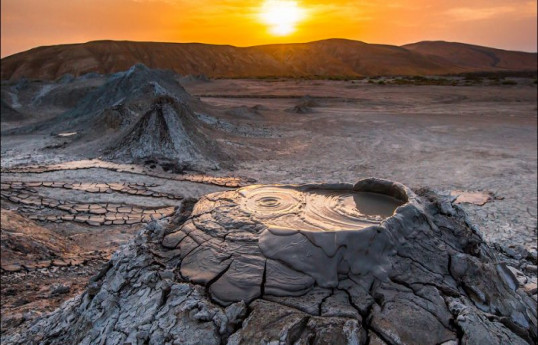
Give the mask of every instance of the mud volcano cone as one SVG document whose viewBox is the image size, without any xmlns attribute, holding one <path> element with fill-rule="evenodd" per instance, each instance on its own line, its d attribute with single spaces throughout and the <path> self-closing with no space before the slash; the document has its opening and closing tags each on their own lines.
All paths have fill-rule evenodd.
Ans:
<svg viewBox="0 0 538 345">
<path fill-rule="evenodd" d="M 474 229 L 462 211 L 434 193 L 423 189 L 418 195 L 401 184 L 379 179 L 364 179 L 355 184 L 283 185 L 259 185 L 207 195 L 192 206 L 180 208 L 180 224 L 151 224 L 135 240 L 115 254 L 109 264 L 92 282 L 84 294 L 35 324 L 26 332 L 7 339 L 11 343 L 202 344 L 473 344 L 534 344 L 537 339 L 536 303 L 519 286 L 515 277 Z M 159 123 L 158 111 L 150 122 Z"/>
<path fill-rule="evenodd" d="M 218 151 L 199 126 L 201 126 L 188 106 L 168 96 L 161 96 L 154 101 L 150 110 L 141 117 L 128 132 L 112 145 L 108 150 L 110 158 L 116 158 L 140 160 L 149 159 L 173 162 L 182 166 L 197 167 L 204 167 L 215 165 L 211 159 Z"/>
</svg>

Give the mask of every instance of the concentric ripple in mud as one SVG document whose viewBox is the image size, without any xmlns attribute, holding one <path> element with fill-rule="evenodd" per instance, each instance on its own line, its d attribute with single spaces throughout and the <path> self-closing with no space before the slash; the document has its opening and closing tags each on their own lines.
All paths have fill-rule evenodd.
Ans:
<svg viewBox="0 0 538 345">
<path fill-rule="evenodd" d="M 272 227 L 284 228 L 292 230 L 315 231 L 326 231 L 357 230 L 377 224 L 393 214 L 396 208 L 404 202 L 383 194 L 364 192 L 355 192 L 348 190 L 308 190 L 302 191 L 288 187 L 270 186 L 254 186 L 241 189 L 241 194 L 243 198 L 242 208 L 267 226 Z"/>
<path fill-rule="evenodd" d="M 304 194 L 296 190 L 283 187 L 282 188 L 274 187 L 247 187 L 240 190 L 241 194 L 244 198 L 243 201 L 242 208 L 256 217 L 260 219 L 280 217 L 281 215 L 294 214 L 298 212 L 303 208 L 305 200 Z"/>
</svg>

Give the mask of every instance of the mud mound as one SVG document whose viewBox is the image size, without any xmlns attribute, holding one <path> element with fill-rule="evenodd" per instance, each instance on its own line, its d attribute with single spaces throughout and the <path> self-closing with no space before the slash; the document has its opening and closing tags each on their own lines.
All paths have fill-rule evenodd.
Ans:
<svg viewBox="0 0 538 345">
<path fill-rule="evenodd" d="M 17 111 L 26 114 L 25 120 L 32 120 L 32 122 L 49 120 L 66 112 L 74 107 L 86 96 L 104 83 L 104 78 L 88 81 L 72 79 L 67 75 L 54 82 L 34 80 L 30 81 L 23 79 L 16 83 L 4 83 L 1 88 L 2 100 Z M 29 123 L 21 123 L 22 126 Z"/>
<path fill-rule="evenodd" d="M 33 87 L 37 86 L 28 105 L 32 109 L 31 112 L 36 113 L 35 117 L 39 119 L 39 113 L 44 111 L 49 111 L 52 109 L 61 109 L 60 114 L 75 107 L 89 94 L 96 89 L 96 86 L 83 83 L 79 83 L 73 81 L 64 83 L 61 82 L 49 83 L 39 86 L 35 83 Z M 30 92 L 27 92 L 25 96 L 23 92 L 18 94 L 23 98 L 29 96 Z"/>
<path fill-rule="evenodd" d="M 120 104 L 104 110 L 97 121 L 96 127 L 100 124 L 104 129 L 108 129 L 117 130 L 129 126 L 136 118 L 136 114 L 135 114 L 122 104 Z"/>
<path fill-rule="evenodd" d="M 58 132 L 63 131 L 71 131 L 88 132 L 92 137 L 92 131 L 102 131 L 103 113 L 112 110 L 116 107 L 121 106 L 136 114 L 143 114 L 149 109 L 154 98 L 165 95 L 174 97 L 177 101 L 193 105 L 198 102 L 186 92 L 176 79 L 173 72 L 161 70 L 152 70 L 138 63 L 125 72 L 119 72 L 110 76 L 105 83 L 96 89 L 84 95 L 71 109 L 51 120 L 19 129 L 18 132 L 29 132 L 43 130 Z M 61 87 L 70 87 L 61 83 L 54 83 L 46 86 L 32 102 L 36 104 L 50 98 L 45 96 L 53 95 L 53 92 Z"/>
<path fill-rule="evenodd" d="M 43 343 L 172 344 L 257 344 L 261 343 L 306 344 L 525 344 L 536 342 L 536 303 L 523 290 L 510 270 L 484 242 L 468 222 L 463 212 L 432 192 L 424 191 L 418 196 L 401 184 L 375 179 L 367 179 L 351 185 L 254 186 L 208 195 L 189 208 L 185 205 L 178 213 L 177 224 L 152 223 L 132 242 L 117 252 L 103 272 L 93 279 L 86 292 L 50 315 L 36 322 L 25 332 L 3 339 L 6 343 L 25 344 Z"/>
<path fill-rule="evenodd" d="M 168 71 L 160 70 L 152 70 L 141 64 L 136 64 L 127 71 L 117 73 L 111 76 L 103 86 L 90 94 L 84 99 L 72 110 L 62 116 L 62 120 L 70 120 L 74 123 L 84 123 L 86 119 L 93 120 L 96 114 L 100 114 L 105 110 L 122 105 L 136 112 L 145 112 L 149 107 L 155 97 L 167 95 L 176 99 L 177 101 L 187 103 L 194 103 L 195 101 L 174 78 L 174 74 Z"/>
<path fill-rule="evenodd" d="M 215 144 L 201 129 L 201 122 L 197 121 L 195 115 L 187 105 L 177 102 L 174 98 L 163 96 L 156 99 L 148 112 L 139 119 L 132 128 L 108 149 L 108 156 L 113 159 L 142 161 L 150 159 L 152 160 L 172 162 L 181 167 L 194 169 L 205 167 L 216 167 L 211 158 L 217 158 L 219 151 Z"/>
</svg>

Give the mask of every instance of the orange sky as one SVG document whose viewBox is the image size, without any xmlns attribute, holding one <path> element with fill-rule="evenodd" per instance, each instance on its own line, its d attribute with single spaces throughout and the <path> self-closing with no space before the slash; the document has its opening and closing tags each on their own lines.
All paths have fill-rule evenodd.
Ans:
<svg viewBox="0 0 538 345">
<path fill-rule="evenodd" d="M 263 0 L 26 0 L 1 0 L 1 57 L 38 46 L 106 39 L 121 40 L 182 42 L 199 42 L 243 46 L 274 43 L 303 42 L 329 38 L 348 38 L 370 43 L 403 44 L 426 40 L 440 40 L 464 42 L 514 50 L 537 51 L 537 1 L 519 0 L 475 0 L 471 1 L 453 0 L 333 0 L 329 1 L 313 0 L 295 0 L 305 13 L 303 20 L 297 24 L 295 33 L 285 36 L 274 36 L 260 19 L 259 13 Z"/>
</svg>

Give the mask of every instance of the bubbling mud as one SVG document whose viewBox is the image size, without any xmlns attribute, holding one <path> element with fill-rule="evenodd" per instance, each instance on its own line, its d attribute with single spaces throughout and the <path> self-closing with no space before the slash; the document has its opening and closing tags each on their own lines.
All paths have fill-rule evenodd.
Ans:
<svg viewBox="0 0 538 345">
<path fill-rule="evenodd" d="M 305 202 L 303 193 L 299 191 L 284 187 L 262 186 L 253 186 L 240 189 L 240 193 L 243 198 L 241 208 L 260 220 L 278 217 L 285 215 L 298 213 L 303 207 Z"/>
<path fill-rule="evenodd" d="M 242 209 L 267 226 L 292 230 L 311 231 L 350 231 L 363 229 L 380 223 L 388 217 L 392 216 L 397 207 L 401 206 L 404 202 L 388 195 L 377 193 L 347 190 L 333 190 L 315 189 L 302 191 L 285 186 L 253 186 L 241 189 L 242 201 Z"/>
<path fill-rule="evenodd" d="M 401 184 L 381 179 L 370 178 L 361 180 L 354 184 L 264 185 L 253 185 L 234 190 L 211 194 L 204 197 L 194 205 L 191 215 L 179 228 L 166 236 L 162 245 L 171 249 L 177 248 L 181 254 L 180 275 L 195 283 L 210 285 L 208 290 L 214 300 L 225 306 L 242 300 L 248 303 L 261 295 L 286 296 L 301 296 L 315 286 L 326 288 L 337 288 L 341 277 L 348 277 L 365 282 L 371 279 L 386 279 L 392 267 L 392 261 L 403 234 L 413 228 L 412 223 L 414 219 L 423 219 L 421 207 L 416 200 L 413 192 Z"/>
</svg>

